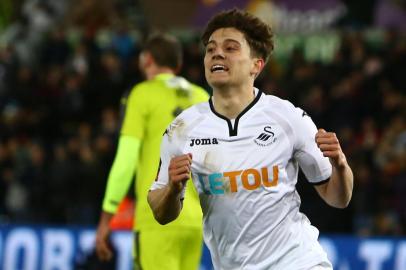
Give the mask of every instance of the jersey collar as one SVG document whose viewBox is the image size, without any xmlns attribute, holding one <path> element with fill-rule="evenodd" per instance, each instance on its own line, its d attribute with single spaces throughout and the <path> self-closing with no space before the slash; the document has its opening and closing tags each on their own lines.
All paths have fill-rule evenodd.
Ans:
<svg viewBox="0 0 406 270">
<path fill-rule="evenodd" d="M 234 125 L 230 119 L 222 115 L 215 111 L 212 99 L 212 96 L 210 97 L 209 102 L 210 108 L 213 113 L 214 114 L 218 117 L 226 121 L 228 125 L 229 131 L 229 135 L 230 137 L 235 136 L 237 136 L 239 119 L 255 105 L 259 100 L 263 92 L 256 88 L 254 88 L 254 92 L 255 96 L 254 100 L 242 111 L 241 111 L 239 115 L 235 118 Z"/>
<path fill-rule="evenodd" d="M 170 73 L 161 73 L 157 75 L 152 79 L 157 80 L 167 80 L 171 78 L 175 77 L 175 75 Z"/>
</svg>

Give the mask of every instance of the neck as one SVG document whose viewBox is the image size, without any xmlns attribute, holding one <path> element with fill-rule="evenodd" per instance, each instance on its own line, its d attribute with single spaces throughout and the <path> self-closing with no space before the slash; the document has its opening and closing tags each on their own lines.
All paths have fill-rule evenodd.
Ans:
<svg viewBox="0 0 406 270">
<path fill-rule="evenodd" d="M 252 84 L 251 86 L 243 88 L 213 89 L 213 97 L 212 99 L 214 108 L 216 112 L 230 119 L 235 119 L 255 98 L 254 90 Z"/>
<path fill-rule="evenodd" d="M 171 74 L 175 74 L 175 73 L 173 69 L 167 67 L 151 66 L 150 68 L 145 71 L 146 79 L 149 80 L 153 79 L 156 76 L 163 73 Z"/>
</svg>

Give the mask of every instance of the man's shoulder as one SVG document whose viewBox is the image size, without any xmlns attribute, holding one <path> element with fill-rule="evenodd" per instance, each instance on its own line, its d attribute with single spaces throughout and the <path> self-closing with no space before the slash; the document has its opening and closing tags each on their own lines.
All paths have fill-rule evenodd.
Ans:
<svg viewBox="0 0 406 270">
<path fill-rule="evenodd" d="M 200 100 L 204 101 L 208 100 L 209 96 L 208 92 L 202 87 L 194 83 L 193 83 L 186 79 L 182 77 L 177 76 L 172 79 L 176 82 L 177 87 L 185 90 L 186 91 L 190 91 L 195 98 L 196 100 Z"/>
<path fill-rule="evenodd" d="M 153 85 L 151 85 L 150 81 L 142 81 L 132 86 L 132 87 L 129 92 L 129 98 L 131 98 L 133 96 L 137 96 L 137 98 L 140 98 L 140 96 L 145 95 L 149 93 L 151 88 L 153 88 Z"/>
<path fill-rule="evenodd" d="M 187 119 L 192 119 L 196 118 L 205 117 L 209 111 L 209 105 L 208 101 L 204 102 L 203 102 L 195 104 L 182 111 L 175 119 L 176 121 L 176 118 Z"/>
<path fill-rule="evenodd" d="M 152 79 L 151 80 L 147 80 L 140 82 L 136 84 L 132 87 L 130 92 L 129 97 L 138 100 L 137 102 L 143 101 L 144 102 L 150 102 L 154 100 L 154 96 L 160 97 L 160 95 L 164 92 L 162 91 L 167 91 L 170 87 L 164 83 L 162 83 L 162 80 Z"/>
<path fill-rule="evenodd" d="M 277 121 L 283 122 L 288 125 L 292 127 L 296 126 L 300 123 L 306 122 L 311 119 L 309 115 L 301 108 L 296 106 L 289 101 L 272 95 L 266 95 L 264 99 L 265 100 L 264 104 L 264 108 L 263 110 L 266 115 L 275 119 L 280 119 Z"/>
<path fill-rule="evenodd" d="M 140 82 L 134 85 L 134 88 L 133 86 L 132 91 L 151 91 L 151 89 L 156 89 L 156 87 L 159 83 L 158 81 L 154 80 L 146 80 L 141 82 Z"/>
<path fill-rule="evenodd" d="M 267 111 L 271 113 L 279 112 L 285 114 L 295 113 L 294 112 L 296 108 L 290 101 L 289 101 L 273 95 L 270 95 L 264 94 L 264 101 L 265 111 Z"/>
<path fill-rule="evenodd" d="M 193 129 L 201 123 L 207 116 L 209 112 L 209 106 L 208 102 L 203 102 L 192 106 L 186 109 L 175 118 L 171 123 L 167 129 L 166 132 L 170 137 L 174 130 L 181 130 L 185 133 Z"/>
</svg>

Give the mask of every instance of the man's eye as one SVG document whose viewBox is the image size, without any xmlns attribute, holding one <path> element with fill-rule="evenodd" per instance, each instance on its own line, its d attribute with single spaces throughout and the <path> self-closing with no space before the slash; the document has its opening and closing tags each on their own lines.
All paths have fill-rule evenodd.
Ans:
<svg viewBox="0 0 406 270">
<path fill-rule="evenodd" d="M 233 51 L 237 49 L 234 47 L 226 47 L 227 52 L 228 51 Z"/>
<path fill-rule="evenodd" d="M 208 48 L 207 47 L 206 52 L 210 53 L 214 51 L 214 49 L 212 48 Z"/>
</svg>

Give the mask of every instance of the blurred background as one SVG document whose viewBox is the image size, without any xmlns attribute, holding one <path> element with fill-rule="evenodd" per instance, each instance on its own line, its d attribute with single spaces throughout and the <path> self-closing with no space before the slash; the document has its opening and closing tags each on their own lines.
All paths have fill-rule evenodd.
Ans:
<svg viewBox="0 0 406 270">
<path fill-rule="evenodd" d="M 406 269 L 406 0 L 307 0 L 103 0 L 0 0 L 0 269 L 41 269 L 46 260 L 56 269 L 91 269 L 77 267 L 78 253 L 91 249 L 92 231 L 97 223 L 108 173 L 114 157 L 122 113 L 120 106 L 120 98 L 143 78 L 138 70 L 138 52 L 147 36 L 156 31 L 167 31 L 180 38 L 184 46 L 184 64 L 181 75 L 211 91 L 204 79 L 202 46 L 199 40 L 200 32 L 209 18 L 218 11 L 234 7 L 245 9 L 261 17 L 271 25 L 275 32 L 275 50 L 269 63 L 256 82 L 256 86 L 266 92 L 289 100 L 306 111 L 318 126 L 336 132 L 355 175 L 354 197 L 346 210 L 338 210 L 327 206 L 302 176 L 297 186 L 302 199 L 302 209 L 320 231 L 324 245 L 337 269 Z M 72 244 L 70 253 L 63 253 L 62 243 L 44 238 L 50 231 L 57 235 L 65 233 Z M 63 266 L 62 259 L 49 262 L 43 255 L 47 252 L 68 258 L 69 266 Z M 122 248 L 127 252 L 112 269 L 128 269 L 128 249 Z M 369 240 L 382 239 L 387 244 L 373 245 L 372 251 L 363 245 Z M 211 269 L 206 250 L 201 269 Z M 60 250 L 47 249 L 49 245 Z"/>
</svg>

